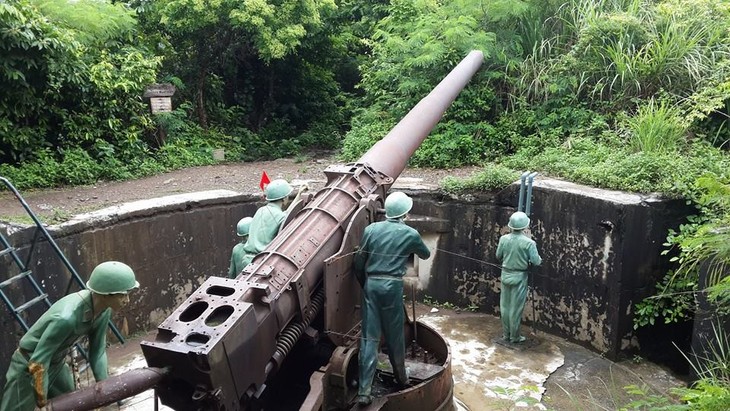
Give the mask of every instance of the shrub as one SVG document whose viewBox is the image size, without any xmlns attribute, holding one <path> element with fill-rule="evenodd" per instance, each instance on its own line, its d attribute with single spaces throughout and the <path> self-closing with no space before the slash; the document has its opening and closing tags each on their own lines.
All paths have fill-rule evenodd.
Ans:
<svg viewBox="0 0 730 411">
<path fill-rule="evenodd" d="M 99 179 L 102 174 L 102 166 L 89 156 L 87 152 L 79 148 L 75 148 L 63 152 L 63 158 L 59 165 L 58 173 L 62 183 L 72 185 L 83 185 L 93 183 Z"/>
<path fill-rule="evenodd" d="M 503 188 L 516 180 L 519 176 L 519 172 L 498 164 L 492 163 L 485 165 L 484 169 L 472 177 L 465 179 L 460 179 L 450 176 L 445 178 L 441 183 L 441 187 L 446 193 L 456 194 L 460 192 L 471 190 L 477 190 L 486 191 Z"/>
<path fill-rule="evenodd" d="M 49 149 L 45 149 L 38 152 L 36 160 L 22 163 L 18 166 L 6 164 L 0 165 L 0 174 L 10 180 L 17 189 L 24 189 L 40 187 L 52 187 L 58 184 L 59 180 L 58 171 L 58 164 Z"/>
<path fill-rule="evenodd" d="M 391 117 L 387 111 L 379 109 L 377 105 L 368 109 L 362 110 L 353 118 L 352 128 L 346 135 L 341 154 L 342 158 L 346 161 L 355 161 L 388 133 L 397 122 Z"/>
<path fill-rule="evenodd" d="M 488 158 L 492 158 L 500 151 L 498 147 L 502 144 L 493 131 L 493 127 L 486 123 L 464 124 L 453 121 L 438 124 L 434 130 L 424 141 L 411 158 L 411 165 L 444 168 L 478 164 Z"/>
<path fill-rule="evenodd" d="M 627 120 L 627 126 L 630 131 L 629 146 L 633 152 L 667 152 L 676 150 L 684 138 L 687 128 L 683 123 L 679 108 L 671 105 L 668 101 L 664 100 L 657 102 L 653 98 L 640 107 L 635 115 Z"/>
</svg>

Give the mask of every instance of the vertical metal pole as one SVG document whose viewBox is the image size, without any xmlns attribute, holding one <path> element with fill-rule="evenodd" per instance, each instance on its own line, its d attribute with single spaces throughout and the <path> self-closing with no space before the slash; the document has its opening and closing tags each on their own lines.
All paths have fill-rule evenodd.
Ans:
<svg viewBox="0 0 730 411">
<path fill-rule="evenodd" d="M 534 283 L 535 269 L 528 271 L 529 279 L 529 285 L 531 290 L 532 310 L 532 330 L 534 335 L 536 335 L 536 311 L 535 304 L 536 306 L 535 291 Z M 527 192 L 526 197 L 525 212 L 528 217 L 531 211 L 532 194 L 533 182 L 535 177 L 538 173 L 533 171 L 527 178 Z"/>
<path fill-rule="evenodd" d="M 525 204 L 525 213 L 528 217 L 529 216 L 531 211 L 531 199 L 532 193 L 533 181 L 535 177 L 538 173 L 536 172 L 532 172 L 527 178 L 527 192 Z"/>
<path fill-rule="evenodd" d="M 415 360 L 416 355 L 417 335 L 416 312 L 415 301 L 416 303 L 416 298 L 415 284 L 411 285 L 412 306 L 413 328 L 413 339 L 412 352 Z"/>
<path fill-rule="evenodd" d="M 525 181 L 527 177 L 530 173 L 528 170 L 521 175 L 520 180 L 520 189 L 519 194 L 517 211 L 523 211 L 525 190 L 526 181 Z"/>
</svg>

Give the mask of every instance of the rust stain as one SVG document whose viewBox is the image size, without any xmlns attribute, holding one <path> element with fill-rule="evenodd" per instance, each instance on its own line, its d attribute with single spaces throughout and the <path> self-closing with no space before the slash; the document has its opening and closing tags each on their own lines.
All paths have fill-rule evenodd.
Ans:
<svg viewBox="0 0 730 411">
<path fill-rule="evenodd" d="M 46 405 L 46 401 L 45 394 L 43 388 L 43 378 L 45 371 L 43 365 L 35 362 L 30 362 L 28 368 L 28 369 L 33 378 L 33 387 L 35 391 L 37 400 L 37 404 L 42 407 Z"/>
</svg>

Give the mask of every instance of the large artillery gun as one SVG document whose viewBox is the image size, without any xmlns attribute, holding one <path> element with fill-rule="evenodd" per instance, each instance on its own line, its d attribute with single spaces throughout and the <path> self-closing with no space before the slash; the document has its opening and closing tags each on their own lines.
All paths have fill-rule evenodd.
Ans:
<svg viewBox="0 0 730 411">
<path fill-rule="evenodd" d="M 52 401 L 52 410 L 89 409 L 132 395 L 129 386 L 138 387 L 137 391 L 154 386 L 162 403 L 176 410 L 226 410 L 282 409 L 264 401 L 293 348 L 304 334 L 312 341 L 324 341 L 330 347 L 324 364 L 308 374 L 308 391 L 298 403 L 301 410 L 350 409 L 356 390 L 357 352 L 360 334 L 360 287 L 351 271 L 353 253 L 367 224 L 382 219 L 383 203 L 389 188 L 407 165 L 409 159 L 482 64 L 483 54 L 473 50 L 380 141 L 354 163 L 330 166 L 325 171 L 327 182 L 324 188 L 294 204 L 280 233 L 235 279 L 211 276 L 160 325 L 154 341 L 143 341 L 141 346 L 149 368 L 119 375 L 88 389 L 61 396 Z M 421 323 L 404 324 L 407 342 L 413 340 L 430 355 L 431 361 L 414 361 L 411 365 L 414 384 L 408 388 L 390 392 L 375 401 L 369 409 L 448 410 L 451 406 L 453 386 L 448 345 L 436 332 Z M 124 386 L 125 390 L 114 390 L 114 386 Z"/>
</svg>

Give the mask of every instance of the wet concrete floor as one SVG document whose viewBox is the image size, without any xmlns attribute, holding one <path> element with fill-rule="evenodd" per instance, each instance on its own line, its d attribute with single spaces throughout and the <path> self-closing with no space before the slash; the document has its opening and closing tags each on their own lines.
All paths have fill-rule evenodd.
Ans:
<svg viewBox="0 0 730 411">
<path fill-rule="evenodd" d="M 514 348 L 500 344 L 501 324 L 498 318 L 490 315 L 433 308 L 419 304 L 416 309 L 419 320 L 434 328 L 449 341 L 452 358 L 452 368 L 455 386 L 454 391 L 459 408 L 475 411 L 498 410 L 617 410 L 639 398 L 628 395 L 624 386 L 637 386 L 652 395 L 665 395 L 672 388 L 685 384 L 660 366 L 643 361 L 612 362 L 585 348 L 540 332 L 534 335 L 528 327 L 523 327 L 523 333 L 530 340 L 526 347 Z M 147 335 L 131 339 L 124 345 L 114 345 L 109 352 L 111 373 L 116 374 L 146 365 L 139 346 L 141 340 L 154 338 L 154 332 Z M 116 405 L 105 407 L 105 411 L 120 409 L 142 411 L 154 409 L 153 391 L 151 390 L 127 400 L 121 407 Z M 170 410 L 160 404 L 160 410 Z M 93 376 L 85 377 L 93 381 Z"/>
</svg>

